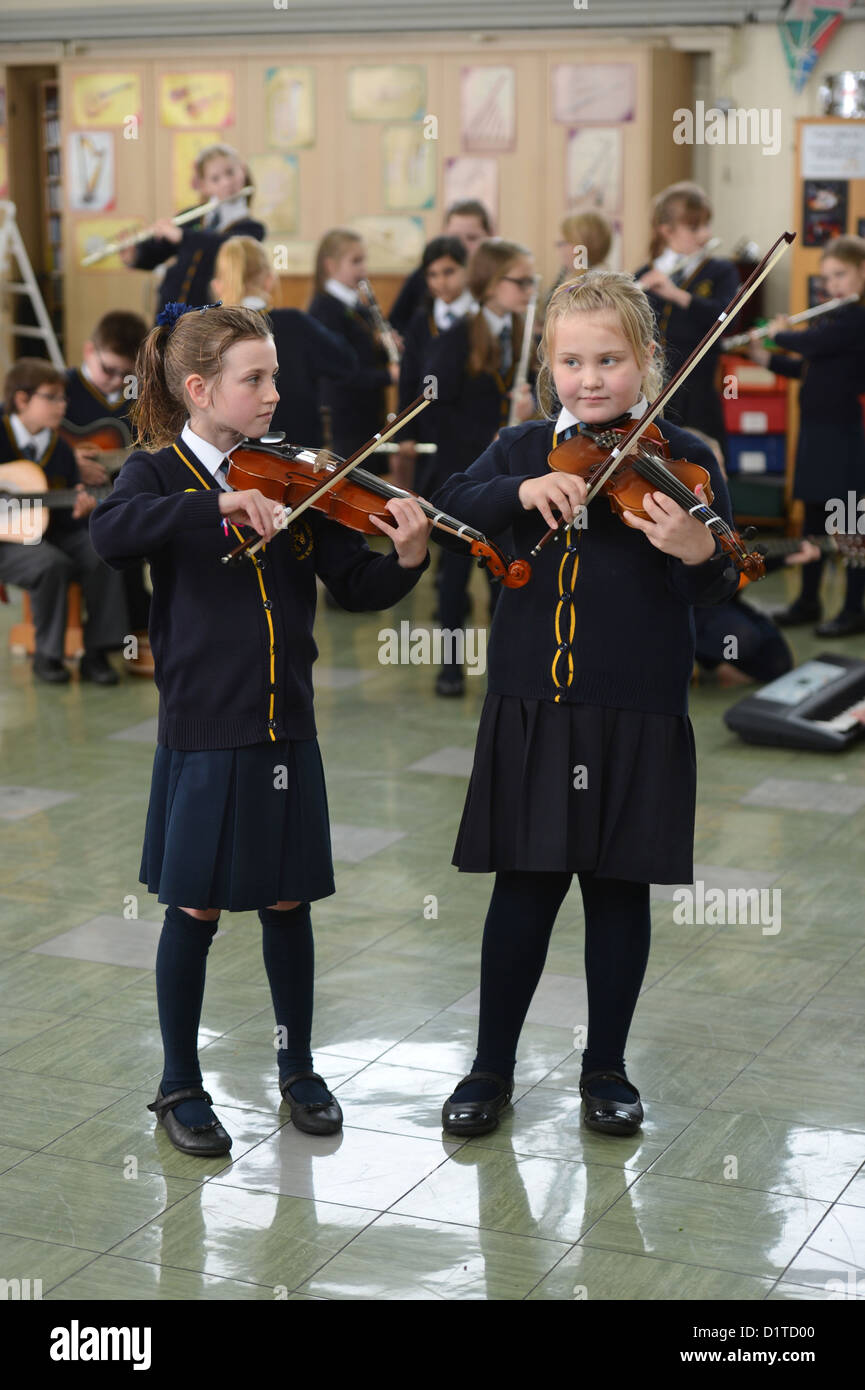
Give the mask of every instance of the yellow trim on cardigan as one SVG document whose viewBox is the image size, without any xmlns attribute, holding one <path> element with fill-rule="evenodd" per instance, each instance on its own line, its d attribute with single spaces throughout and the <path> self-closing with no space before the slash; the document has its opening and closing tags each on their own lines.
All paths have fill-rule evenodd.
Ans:
<svg viewBox="0 0 865 1390">
<path fill-rule="evenodd" d="M 269 599 L 262 577 L 262 565 L 255 555 L 250 557 L 254 566 L 262 598 L 262 602 L 269 631 L 269 669 L 270 683 L 268 718 L 268 733 L 272 743 L 277 740 L 273 729 L 275 700 L 275 639 Z M 172 446 L 186 465 L 206 490 L 215 490 L 214 485 L 207 482 L 193 464 L 183 453 L 175 441 Z M 232 523 L 231 528 L 241 543 L 244 539 Z M 188 489 L 185 491 L 196 491 L 196 489 Z"/>
<path fill-rule="evenodd" d="M 571 547 L 572 531 L 572 523 L 565 528 L 565 547 L 557 572 L 558 598 L 554 619 L 554 631 L 556 647 L 551 667 L 552 680 L 557 690 L 554 702 L 561 702 L 561 691 L 572 686 L 574 675 L 574 663 L 571 645 L 575 634 L 575 607 L 573 601 L 573 592 L 579 565 L 578 549 L 582 532 L 578 529 L 575 546 Z M 560 659 L 565 653 L 560 649 L 564 642 L 569 666 L 564 686 L 558 677 L 558 667 Z M 569 600 L 569 630 L 566 638 L 562 637 L 561 626 L 562 609 L 566 595 Z M 565 568 L 570 554 L 574 555 L 573 566 L 568 585 L 566 590 Z M 558 434 L 554 429 L 552 445 L 556 449 Z"/>
</svg>

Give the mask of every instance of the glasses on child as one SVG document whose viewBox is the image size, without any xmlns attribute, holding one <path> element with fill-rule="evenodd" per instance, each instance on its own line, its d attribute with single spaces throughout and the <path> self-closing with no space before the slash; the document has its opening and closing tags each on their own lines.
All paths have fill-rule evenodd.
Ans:
<svg viewBox="0 0 865 1390">
<path fill-rule="evenodd" d="M 58 403 L 64 403 L 68 400 L 67 391 L 59 392 L 49 392 L 37 390 L 33 394 L 51 402 Z"/>
<path fill-rule="evenodd" d="M 104 375 L 109 378 L 117 380 L 123 379 L 126 374 L 126 368 L 106 365 L 100 353 L 94 349 L 100 367 Z"/>
<path fill-rule="evenodd" d="M 532 289 L 535 283 L 534 277 L 529 276 L 517 278 L 519 277 L 504 276 L 503 279 L 515 284 L 522 290 L 525 291 Z"/>
</svg>

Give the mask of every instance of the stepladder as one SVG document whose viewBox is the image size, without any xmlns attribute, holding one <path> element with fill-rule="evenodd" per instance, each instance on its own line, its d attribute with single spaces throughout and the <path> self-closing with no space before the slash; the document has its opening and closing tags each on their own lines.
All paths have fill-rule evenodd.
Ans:
<svg viewBox="0 0 865 1390">
<path fill-rule="evenodd" d="M 29 299 L 36 321 L 35 325 L 17 323 L 18 314 L 10 307 L 8 328 L 12 337 L 29 338 L 43 342 L 54 366 L 65 371 L 65 362 L 17 223 L 15 203 L 0 199 L 0 285 L 12 295 Z"/>
</svg>

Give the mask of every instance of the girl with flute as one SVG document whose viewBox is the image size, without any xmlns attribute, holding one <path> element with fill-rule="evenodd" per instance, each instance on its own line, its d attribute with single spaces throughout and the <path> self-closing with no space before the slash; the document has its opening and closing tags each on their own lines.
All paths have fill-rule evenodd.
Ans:
<svg viewBox="0 0 865 1390">
<path fill-rule="evenodd" d="M 310 509 L 267 549 L 267 566 L 255 556 L 241 572 L 219 562 L 247 526 L 270 542 L 283 509 L 254 489 L 234 491 L 226 481 L 227 457 L 243 438 L 265 435 L 277 402 L 275 346 L 266 317 L 251 308 L 170 305 L 139 351 L 135 421 L 142 446 L 126 461 L 113 491 L 91 518 L 91 536 L 98 552 L 113 569 L 149 557 L 153 583 L 150 631 L 160 699 L 158 735 L 140 876 L 167 908 L 156 960 L 157 1003 L 165 1057 L 162 1077 L 152 1109 L 177 1149 L 200 1157 L 224 1154 L 232 1144 L 202 1083 L 197 1046 L 207 955 L 222 911 L 257 911 L 262 925 L 264 962 L 275 1010 L 279 1088 L 297 1128 L 312 1134 L 332 1134 L 342 1126 L 342 1110 L 313 1065 L 310 1048 L 314 955 L 309 903 L 334 893 L 326 793 L 313 711 L 312 673 L 316 575 L 351 612 L 388 608 L 409 593 L 428 564 L 429 524 L 414 498 L 388 500 L 394 524 L 376 523 L 395 545 L 387 555 L 375 554 L 358 535 Z"/>
<path fill-rule="evenodd" d="M 804 535 L 824 535 L 827 527 L 827 504 L 836 499 L 847 509 L 848 495 L 865 496 L 865 434 L 859 397 L 865 390 L 865 239 L 847 234 L 828 242 L 821 255 L 821 269 L 827 291 L 834 297 L 859 296 L 854 302 L 841 305 L 804 329 L 788 331 L 786 315 L 776 316 L 764 330 L 782 351 L 773 351 L 752 343 L 749 356 L 772 371 L 801 381 L 799 400 L 800 416 L 793 495 L 805 504 Z M 839 615 L 820 624 L 821 610 L 819 592 L 824 560 L 823 554 L 802 567 L 802 590 L 791 605 L 772 616 L 779 625 L 792 626 L 818 622 L 816 634 L 825 637 L 841 637 L 865 631 L 865 570 L 847 566 L 845 598 Z"/>
<path fill-rule="evenodd" d="M 121 258 L 131 268 L 150 271 L 174 257 L 160 283 L 158 293 L 158 313 L 168 302 L 201 303 L 206 299 L 219 247 L 229 236 L 244 235 L 262 241 L 267 233 L 264 224 L 250 217 L 247 208 L 248 196 L 242 192 L 250 182 L 237 150 L 226 144 L 215 144 L 203 149 L 194 162 L 193 186 L 207 199 L 219 200 L 219 205 L 208 214 L 179 226 L 171 219 L 161 219 L 155 223 L 152 237 L 120 252 Z"/>
</svg>

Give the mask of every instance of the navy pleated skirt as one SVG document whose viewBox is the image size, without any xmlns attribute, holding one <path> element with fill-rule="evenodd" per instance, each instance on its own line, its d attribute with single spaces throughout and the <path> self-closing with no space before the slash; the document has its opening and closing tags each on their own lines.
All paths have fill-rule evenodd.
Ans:
<svg viewBox="0 0 865 1390">
<path fill-rule="evenodd" d="M 317 739 L 284 741 L 225 750 L 184 752 L 157 746 L 139 879 L 164 903 L 199 909 L 253 910 L 281 901 L 309 902 L 335 892 L 325 780 Z"/>
<path fill-rule="evenodd" d="M 639 882 L 690 883 L 693 879 L 693 844 L 696 791 L 696 760 L 693 733 L 688 716 L 671 716 L 577 704 L 529 700 L 488 694 L 481 713 L 473 768 L 452 862 L 467 873 L 505 870 L 593 872 L 599 876 Z"/>
</svg>

